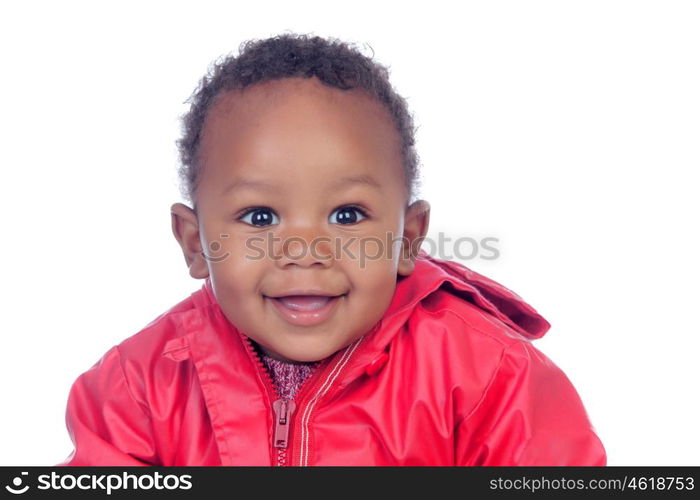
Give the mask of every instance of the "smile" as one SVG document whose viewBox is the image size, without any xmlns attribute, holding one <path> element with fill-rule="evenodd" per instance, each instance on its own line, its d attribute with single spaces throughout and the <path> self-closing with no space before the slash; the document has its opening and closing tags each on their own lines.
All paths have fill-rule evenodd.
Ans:
<svg viewBox="0 0 700 500">
<path fill-rule="evenodd" d="M 333 296 L 303 295 L 279 297 L 275 298 L 271 297 L 266 297 L 273 305 L 278 314 L 286 321 L 293 324 L 301 326 L 311 326 L 319 324 L 327 320 L 334 311 L 336 306 L 345 296 L 345 295 Z"/>
</svg>

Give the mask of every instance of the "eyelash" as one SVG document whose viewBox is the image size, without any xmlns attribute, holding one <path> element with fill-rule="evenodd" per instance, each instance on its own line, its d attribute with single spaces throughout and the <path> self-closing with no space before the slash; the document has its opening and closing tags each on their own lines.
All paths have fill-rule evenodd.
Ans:
<svg viewBox="0 0 700 500">
<path fill-rule="evenodd" d="M 268 207 L 261 206 L 253 207 L 247 209 L 239 216 L 235 219 L 254 227 L 267 227 L 274 224 L 261 225 L 257 225 L 243 221 L 242 219 L 253 213 L 257 211 L 268 211 L 274 214 L 274 211 Z M 363 220 L 368 218 L 367 212 L 361 208 L 355 205 L 343 205 L 332 211 L 334 213 L 341 209 L 350 210 L 354 210 L 361 214 L 362 218 L 358 221 L 350 224 L 337 224 L 340 225 L 351 225 L 359 223 Z"/>
</svg>

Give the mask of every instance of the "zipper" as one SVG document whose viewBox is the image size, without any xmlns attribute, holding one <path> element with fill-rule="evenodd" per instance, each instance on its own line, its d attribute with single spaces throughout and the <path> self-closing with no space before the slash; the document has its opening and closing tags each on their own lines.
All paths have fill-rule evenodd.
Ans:
<svg viewBox="0 0 700 500">
<path fill-rule="evenodd" d="M 289 430 L 291 421 L 291 417 L 296 406 L 294 400 L 283 398 L 274 401 L 273 406 L 276 418 L 273 446 L 276 448 L 286 448 L 288 443 Z"/>
<path fill-rule="evenodd" d="M 292 399 L 282 398 L 275 386 L 271 376 L 253 345 L 252 340 L 239 331 L 245 347 L 261 374 L 274 415 L 272 451 L 272 455 L 276 457 L 276 466 L 285 466 L 297 463 L 301 466 L 307 466 L 309 454 L 309 424 L 316 408 L 318 401 L 329 391 L 365 336 L 361 337 L 341 351 L 319 362 L 311 375 L 302 384 L 295 395 L 299 405 Z M 292 449 L 295 442 L 302 444 L 291 457 L 288 464 L 287 450 Z M 320 379 L 324 381 L 316 391 L 311 391 L 317 386 Z M 292 419 L 297 409 L 297 420 Z M 329 363 L 333 366 L 328 369 Z"/>
<path fill-rule="evenodd" d="M 303 393 L 304 397 L 307 393 L 311 396 L 303 400 L 301 389 L 299 393 L 299 406 L 298 421 L 299 425 L 295 426 L 294 435 L 295 442 L 301 444 L 297 448 L 297 454 L 292 459 L 301 466 L 308 466 L 310 443 L 310 431 L 309 426 L 318 403 L 329 391 L 333 387 L 336 380 L 342 372 L 365 337 L 362 336 L 344 349 L 324 361 L 330 360 L 332 367 L 321 371 L 319 366 L 315 374 L 319 375 L 314 382 L 320 379 L 324 380 L 319 384 L 313 384 L 319 388 L 311 392 L 312 384 L 308 385 Z"/>
<path fill-rule="evenodd" d="M 276 466 L 288 466 L 287 450 L 292 448 L 293 439 L 290 433 L 297 404 L 293 399 L 282 398 L 276 388 L 272 377 L 264 365 L 260 356 L 253 345 L 252 340 L 239 331 L 243 343 L 262 377 L 266 392 L 274 414 L 274 419 L 272 435 L 273 439 L 271 453 L 275 458 Z M 322 360 L 309 377 L 302 383 L 297 392 L 297 400 L 307 392 L 309 388 L 320 375 L 329 360 Z"/>
<path fill-rule="evenodd" d="M 289 432 L 292 416 L 296 406 L 294 401 L 290 399 L 282 398 L 273 402 L 273 409 L 275 413 L 275 429 L 273 437 L 273 447 L 277 449 L 277 465 L 282 466 L 287 465 L 287 450 L 289 439 Z"/>
</svg>

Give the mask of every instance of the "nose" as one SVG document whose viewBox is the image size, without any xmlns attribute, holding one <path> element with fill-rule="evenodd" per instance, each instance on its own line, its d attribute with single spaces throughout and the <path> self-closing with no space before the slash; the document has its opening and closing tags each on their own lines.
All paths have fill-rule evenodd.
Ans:
<svg viewBox="0 0 700 500">
<path fill-rule="evenodd" d="M 282 234 L 274 246 L 274 257 L 279 266 L 283 268 L 292 266 L 307 267 L 329 267 L 332 263 L 334 257 L 332 251 L 332 242 L 330 236 L 318 228 L 308 226 L 303 228 L 299 227 L 294 228 Z"/>
</svg>

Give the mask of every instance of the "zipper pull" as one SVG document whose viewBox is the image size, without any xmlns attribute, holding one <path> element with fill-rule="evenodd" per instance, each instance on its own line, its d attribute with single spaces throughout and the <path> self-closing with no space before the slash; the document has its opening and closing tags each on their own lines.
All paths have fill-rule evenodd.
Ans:
<svg viewBox="0 0 700 500">
<path fill-rule="evenodd" d="M 279 399 L 273 402 L 273 407 L 275 414 L 275 425 L 274 440 L 273 444 L 275 448 L 287 448 L 289 429 L 291 421 L 291 417 L 296 407 L 294 401 L 289 399 Z"/>
</svg>

